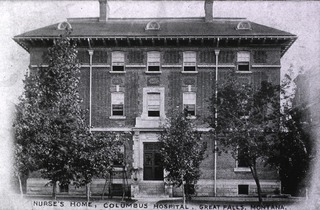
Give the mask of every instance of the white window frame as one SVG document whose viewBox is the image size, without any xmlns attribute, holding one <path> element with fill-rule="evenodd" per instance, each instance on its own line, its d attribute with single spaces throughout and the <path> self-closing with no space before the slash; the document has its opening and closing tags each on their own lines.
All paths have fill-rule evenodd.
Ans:
<svg viewBox="0 0 320 210">
<path fill-rule="evenodd" d="M 143 109 L 141 117 L 143 119 L 156 119 L 160 117 L 161 119 L 165 119 L 165 88 L 163 87 L 146 87 L 144 88 L 143 89 Z M 158 117 L 149 117 L 148 114 L 148 93 L 159 93 L 160 95 L 160 116 Z"/>
<path fill-rule="evenodd" d="M 113 51 L 111 55 L 111 71 L 114 72 L 125 72 L 125 55 L 123 51 Z M 123 67 L 123 70 L 119 71 L 114 71 L 113 68 L 115 66 L 119 66 Z"/>
<path fill-rule="evenodd" d="M 113 119 L 120 119 L 125 118 L 125 98 L 124 98 L 125 96 L 123 92 L 112 92 L 111 95 L 111 114 L 110 118 Z M 116 105 L 122 105 L 122 115 L 114 115 L 114 110 L 113 106 Z"/>
<path fill-rule="evenodd" d="M 161 55 L 159 51 L 151 51 L 147 52 L 147 72 L 152 73 L 159 73 L 161 72 L 160 67 L 160 61 Z M 156 71 L 150 71 L 149 68 L 150 67 L 152 66 L 157 66 L 159 69 Z"/>
<path fill-rule="evenodd" d="M 196 117 L 196 93 L 194 92 L 184 92 L 183 95 L 183 109 L 185 109 L 185 106 L 188 105 L 193 105 L 194 107 L 194 115 L 191 115 L 187 117 L 194 118 Z"/>
<path fill-rule="evenodd" d="M 251 73 L 250 62 L 251 64 L 251 55 L 250 51 L 238 51 L 237 54 L 237 72 L 246 73 Z M 240 68 L 238 67 L 242 65 L 248 65 L 248 70 L 240 70 Z"/>
<path fill-rule="evenodd" d="M 183 52 L 183 72 L 194 73 L 192 72 L 197 72 L 197 53 L 194 51 L 187 51 Z M 185 71 L 185 67 L 194 67 L 194 70 L 190 71 Z"/>
</svg>

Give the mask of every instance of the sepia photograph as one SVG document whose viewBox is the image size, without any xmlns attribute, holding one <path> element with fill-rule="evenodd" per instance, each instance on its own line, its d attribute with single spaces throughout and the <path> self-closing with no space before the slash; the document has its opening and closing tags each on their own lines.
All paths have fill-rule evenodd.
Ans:
<svg viewBox="0 0 320 210">
<path fill-rule="evenodd" d="M 1 48 L 0 81 L 0 210 L 74 209 L 79 210 L 127 209 L 262 210 L 320 210 L 320 173 L 319 159 L 320 141 L 320 1 L 306 1 L 286 0 L 279 1 L 227 0 L 12 0 L 0 2 L 0 44 Z"/>
</svg>

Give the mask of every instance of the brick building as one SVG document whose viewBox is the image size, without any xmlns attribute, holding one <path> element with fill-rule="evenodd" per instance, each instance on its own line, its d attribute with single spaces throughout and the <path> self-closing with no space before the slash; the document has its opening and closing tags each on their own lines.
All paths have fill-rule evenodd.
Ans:
<svg viewBox="0 0 320 210">
<path fill-rule="evenodd" d="M 223 154 L 217 156 L 213 154 L 213 140 L 208 133 L 210 127 L 203 122 L 209 111 L 209 99 L 215 89 L 216 74 L 218 70 L 218 79 L 222 80 L 229 71 L 236 71 L 238 79 L 258 85 L 265 79 L 275 84 L 280 84 L 280 59 L 295 40 L 296 36 L 286 32 L 252 22 L 242 18 L 213 18 L 213 1 L 205 1 L 204 6 L 205 16 L 201 18 L 172 18 L 116 19 L 108 18 L 106 0 L 100 0 L 100 18 L 71 18 L 64 22 L 31 31 L 14 37 L 15 41 L 30 53 L 30 69 L 38 68 L 39 65 L 46 66 L 45 55 L 47 49 L 66 28 L 72 29 L 71 39 L 77 42 L 79 52 L 78 56 L 81 63 L 81 93 L 84 100 L 84 108 L 89 110 L 87 117 L 92 132 L 131 132 L 131 139 L 126 148 L 128 163 L 133 169 L 131 173 L 126 173 L 127 177 L 125 182 L 120 172 L 116 173 L 109 186 L 110 190 L 125 186 L 133 197 L 154 196 L 181 196 L 181 189 L 170 187 L 164 181 L 164 171 L 158 163 L 158 135 L 167 115 L 173 110 L 182 110 L 186 106 L 197 127 L 195 128 L 203 133 L 203 141 L 207 142 L 206 158 L 201 165 L 202 175 L 196 186 L 196 196 L 219 196 L 252 195 L 256 194 L 256 186 L 249 169 L 243 166 L 229 155 Z M 262 192 L 271 193 L 281 186 L 277 172 L 272 169 L 259 166 Z M 51 188 L 43 186 L 47 181 L 31 176 L 28 180 L 28 193 L 51 193 Z M 101 194 L 106 180 L 96 179 L 91 185 L 92 194 Z M 84 193 L 86 189 L 75 189 L 70 186 L 59 190 L 66 193 Z"/>
</svg>

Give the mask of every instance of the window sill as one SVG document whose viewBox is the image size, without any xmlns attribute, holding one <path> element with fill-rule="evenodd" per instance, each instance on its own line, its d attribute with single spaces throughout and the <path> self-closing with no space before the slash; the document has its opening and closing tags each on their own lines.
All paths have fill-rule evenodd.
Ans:
<svg viewBox="0 0 320 210">
<path fill-rule="evenodd" d="M 110 116 L 109 119 L 126 119 L 126 116 Z"/>
<path fill-rule="evenodd" d="M 163 72 L 161 71 L 145 71 L 146 74 L 161 74 Z"/>
<path fill-rule="evenodd" d="M 180 68 L 183 66 L 178 64 L 179 65 L 173 65 L 175 64 L 171 65 L 167 64 L 169 65 L 161 65 L 161 67 L 166 68 Z"/>
<path fill-rule="evenodd" d="M 251 71 L 235 71 L 235 73 L 244 74 L 251 74 L 253 72 Z"/>
<path fill-rule="evenodd" d="M 236 167 L 235 169 L 234 167 L 234 172 L 251 172 L 250 168 L 248 167 Z"/>
<path fill-rule="evenodd" d="M 199 72 L 197 71 L 181 71 L 181 73 L 186 74 L 197 74 Z"/>
<path fill-rule="evenodd" d="M 140 64 L 128 64 L 130 65 L 125 65 L 125 67 L 134 68 L 142 68 L 146 67 L 146 65 Z"/>
<path fill-rule="evenodd" d="M 125 74 L 127 72 L 125 71 L 108 71 L 112 74 Z"/>
</svg>

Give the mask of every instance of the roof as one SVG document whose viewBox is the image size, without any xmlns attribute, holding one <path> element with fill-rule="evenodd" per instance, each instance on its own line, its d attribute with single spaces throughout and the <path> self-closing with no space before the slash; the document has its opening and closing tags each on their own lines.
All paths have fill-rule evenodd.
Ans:
<svg viewBox="0 0 320 210">
<path fill-rule="evenodd" d="M 185 36 L 190 37 L 190 36 L 199 37 L 206 36 L 210 37 L 217 36 L 235 37 L 248 36 L 262 37 L 279 36 L 283 37 L 290 36 L 294 36 L 293 34 L 245 20 L 241 18 L 214 18 L 213 21 L 205 22 L 203 18 L 169 18 L 147 19 L 109 19 L 103 22 L 99 22 L 97 18 L 86 19 L 84 18 L 80 18 L 76 19 L 68 19 L 68 20 L 72 27 L 71 37 L 84 37 L 88 38 L 93 37 L 159 37 Z M 52 38 L 60 35 L 61 31 L 56 29 L 58 24 L 48 26 L 24 33 L 15 37 L 16 38 Z M 145 30 L 146 26 L 150 21 L 157 21 L 160 25 L 160 30 Z M 236 30 L 237 26 L 242 21 L 250 22 L 252 30 Z"/>
<path fill-rule="evenodd" d="M 99 18 L 74 18 L 64 22 L 55 24 L 34 30 L 15 36 L 14 40 L 25 49 L 28 51 L 31 47 L 40 46 L 45 47 L 51 45 L 53 40 L 63 34 L 65 30 L 60 30 L 57 28 L 72 27 L 70 38 L 80 42 L 89 40 L 89 46 L 91 42 L 100 45 L 101 41 L 105 45 L 115 42 L 127 40 L 128 46 L 139 39 L 140 47 L 143 40 L 151 40 L 153 44 L 157 40 L 163 40 L 165 44 L 167 40 L 174 40 L 178 43 L 186 40 L 190 43 L 197 43 L 200 39 L 203 46 L 207 44 L 212 45 L 211 40 L 219 46 L 239 46 L 240 42 L 243 46 L 256 45 L 261 46 L 267 44 L 274 46 L 281 47 L 281 54 L 282 56 L 298 37 L 290 33 L 270 27 L 255 23 L 242 18 L 214 18 L 210 21 L 206 22 L 204 18 L 151 18 L 110 19 L 103 21 L 99 21 Z"/>
</svg>

